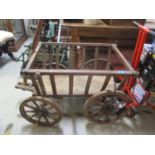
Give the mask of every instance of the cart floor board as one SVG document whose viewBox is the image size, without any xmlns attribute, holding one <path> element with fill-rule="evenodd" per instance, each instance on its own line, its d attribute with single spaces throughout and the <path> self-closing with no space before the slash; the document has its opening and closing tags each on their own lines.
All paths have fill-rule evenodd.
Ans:
<svg viewBox="0 0 155 155">
<path fill-rule="evenodd" d="M 57 94 L 68 95 L 69 93 L 69 76 L 65 75 L 55 75 L 55 82 L 56 86 Z M 88 77 L 89 76 L 74 76 L 73 81 L 73 94 L 76 95 L 84 95 L 85 90 Z M 94 94 L 100 92 L 101 89 L 103 85 L 105 80 L 105 76 L 93 76 L 88 93 L 89 94 Z M 48 75 L 44 75 L 43 77 L 42 75 L 43 82 L 45 86 L 45 91 L 46 89 L 47 94 L 53 94 L 53 93 L 49 76 Z M 111 78 L 106 88 L 106 89 L 113 90 L 114 90 L 114 80 L 115 79 Z"/>
</svg>

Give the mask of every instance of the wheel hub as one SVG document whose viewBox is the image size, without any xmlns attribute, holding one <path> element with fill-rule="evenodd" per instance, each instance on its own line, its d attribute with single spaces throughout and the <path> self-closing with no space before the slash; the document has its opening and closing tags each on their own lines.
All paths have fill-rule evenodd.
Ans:
<svg viewBox="0 0 155 155">
<path fill-rule="evenodd" d="M 48 112 L 43 106 L 42 107 L 41 106 L 39 110 L 38 108 L 38 113 L 39 115 L 43 115 L 46 116 Z"/>
</svg>

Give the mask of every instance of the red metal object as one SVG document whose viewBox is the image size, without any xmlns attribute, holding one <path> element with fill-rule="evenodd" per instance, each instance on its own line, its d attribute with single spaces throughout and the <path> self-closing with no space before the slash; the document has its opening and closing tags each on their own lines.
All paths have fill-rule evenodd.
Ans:
<svg viewBox="0 0 155 155">
<path fill-rule="evenodd" d="M 140 58 L 143 48 L 145 42 L 149 32 L 150 32 L 150 30 L 142 25 L 141 25 L 137 23 L 135 24 L 137 25 L 139 29 L 138 36 L 136 44 L 133 55 L 132 59 L 131 64 L 134 70 L 138 70 L 138 66 L 140 62 Z M 135 99 L 131 91 L 131 89 L 133 86 L 135 82 L 136 78 L 134 77 L 130 77 L 127 83 L 124 87 L 123 89 L 129 96 L 132 100 L 132 102 L 127 104 L 126 107 L 127 108 L 135 107 L 139 106 L 139 104 Z"/>
<path fill-rule="evenodd" d="M 132 58 L 131 64 L 132 64 L 133 69 L 137 70 L 138 69 L 139 61 L 140 63 L 140 58 L 144 44 L 146 41 L 147 36 L 150 30 L 143 26 L 139 24 L 138 26 L 139 30 L 138 36 L 135 48 L 133 57 Z M 127 83 L 127 87 L 131 89 L 131 88 L 133 85 L 135 81 L 135 78 L 133 77 L 132 76 L 129 80 L 128 85 Z"/>
</svg>

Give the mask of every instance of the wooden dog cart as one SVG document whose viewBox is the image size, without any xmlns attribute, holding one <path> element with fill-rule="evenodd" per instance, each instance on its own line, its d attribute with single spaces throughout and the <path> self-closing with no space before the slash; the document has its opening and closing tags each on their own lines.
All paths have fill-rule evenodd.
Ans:
<svg viewBox="0 0 155 155">
<path fill-rule="evenodd" d="M 25 100 L 21 103 L 20 108 L 21 115 L 27 120 L 32 123 L 44 126 L 50 126 L 54 125 L 60 121 L 62 117 L 62 112 L 58 102 L 57 104 L 52 98 L 68 96 L 83 96 L 87 97 L 83 107 L 85 116 L 90 120 L 99 123 L 110 123 L 115 121 L 119 116 L 117 112 L 119 106 L 122 106 L 126 103 L 130 102 L 130 98 L 121 89 L 124 85 L 128 78 L 132 76 L 137 76 L 138 74 L 131 66 L 121 53 L 115 44 L 99 43 L 61 43 L 43 42 L 39 42 L 38 45 L 32 54 L 25 68 L 21 72 L 21 79 L 15 87 L 24 90 L 33 91 L 33 96 Z M 125 69 L 123 70 L 113 70 L 113 67 L 111 63 L 111 58 L 112 56 L 116 59 L 121 62 Z M 61 49 L 66 47 L 68 50 L 68 65 L 66 66 L 60 62 L 62 56 Z M 123 78 L 120 83 L 116 83 L 115 79 L 120 76 L 124 77 Z M 42 54 L 41 58 L 37 57 Z"/>
</svg>

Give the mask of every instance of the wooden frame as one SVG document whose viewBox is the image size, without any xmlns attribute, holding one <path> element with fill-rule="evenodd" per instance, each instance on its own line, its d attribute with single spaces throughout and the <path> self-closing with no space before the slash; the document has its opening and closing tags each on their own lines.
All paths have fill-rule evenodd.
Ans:
<svg viewBox="0 0 155 155">
<path fill-rule="evenodd" d="M 88 96 L 93 94 L 89 94 L 89 90 L 93 75 L 94 76 L 106 76 L 106 79 L 102 87 L 101 91 L 105 89 L 109 81 L 110 77 L 115 76 L 120 76 L 125 77 L 117 88 L 121 89 L 126 80 L 131 76 L 137 76 L 138 72 L 133 70 L 131 66 L 121 53 L 115 44 L 99 43 L 61 43 L 43 42 L 39 42 L 38 46 L 36 48 L 32 54 L 27 65 L 25 69 L 21 71 L 21 75 L 22 75 L 24 79 L 31 79 L 32 83 L 31 88 L 25 87 L 23 86 L 26 84 L 23 84 L 22 89 L 27 90 L 32 90 L 36 94 L 34 95 L 45 96 Z M 56 67 L 56 69 L 35 69 L 32 67 L 42 46 L 44 46 L 45 45 L 52 45 L 59 48 L 61 46 L 66 46 L 73 47 L 69 49 L 72 49 L 78 46 L 84 49 L 80 52 L 82 52 L 82 61 L 81 68 L 61 69 L 58 68 L 60 67 Z M 100 47 L 108 48 L 109 50 L 107 58 L 108 66 L 109 66 L 111 50 L 116 55 L 119 60 L 123 65 L 125 69 L 126 70 L 112 70 L 106 66 L 106 68 L 101 70 L 97 70 L 97 63 L 99 60 L 103 60 L 105 59 L 98 58 L 99 47 L 102 48 Z M 64 75 L 68 76 L 69 80 L 69 90 L 67 95 L 57 94 L 56 84 L 54 75 Z M 73 80 L 75 75 L 78 76 L 88 76 L 86 83 L 84 94 L 73 94 Z M 83 68 L 85 63 L 86 63 L 86 52 L 85 54 L 86 47 L 90 47 L 88 46 L 95 48 L 94 59 L 92 59 L 94 62 L 94 66 L 93 70 Z M 52 90 L 54 94 L 47 94 L 45 87 L 45 85 L 42 78 L 43 74 L 49 76 Z M 57 66 L 59 62 L 58 58 L 57 57 L 56 62 Z"/>
</svg>

